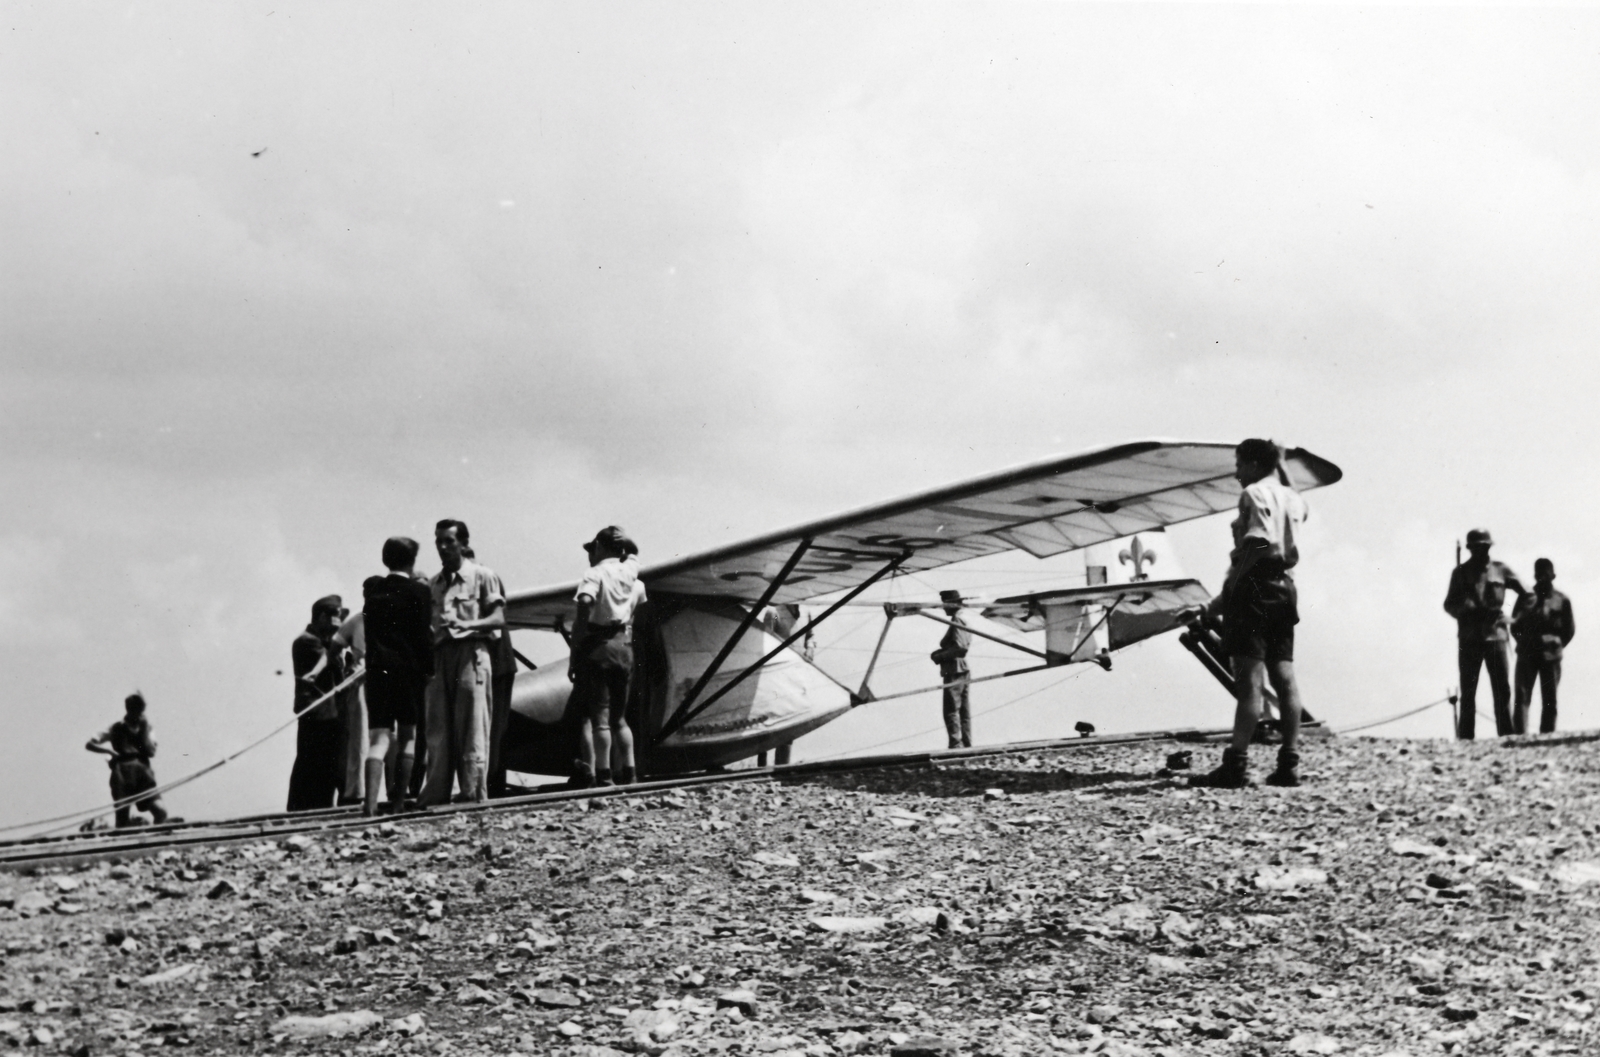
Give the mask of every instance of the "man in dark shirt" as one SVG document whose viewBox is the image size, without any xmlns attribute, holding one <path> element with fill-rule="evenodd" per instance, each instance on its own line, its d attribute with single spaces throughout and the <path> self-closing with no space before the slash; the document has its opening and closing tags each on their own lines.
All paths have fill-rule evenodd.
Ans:
<svg viewBox="0 0 1600 1057">
<path fill-rule="evenodd" d="M 1539 733 L 1549 733 L 1555 730 L 1557 718 L 1557 690 L 1561 676 L 1564 649 L 1574 636 L 1575 626 L 1571 604 L 1565 595 L 1554 588 L 1555 570 L 1550 558 L 1538 558 L 1534 567 L 1535 588 L 1532 594 L 1525 594 L 1516 602 L 1511 619 L 1511 633 L 1517 643 L 1514 726 L 1517 734 L 1527 733 L 1527 716 L 1535 680 L 1539 681 L 1542 703 Z"/>
<path fill-rule="evenodd" d="M 1488 558 L 1493 539 L 1487 529 L 1473 529 L 1467 535 L 1468 560 L 1454 569 L 1443 607 L 1457 621 L 1460 694 L 1457 735 L 1462 741 L 1475 738 L 1476 692 L 1481 667 L 1488 670 L 1498 736 L 1512 733 L 1508 620 L 1502 609 L 1507 588 L 1521 598 L 1528 592 L 1508 566 Z"/>
<path fill-rule="evenodd" d="M 971 637 L 959 614 L 963 598 L 957 590 L 944 590 L 939 593 L 946 613 L 953 626 L 948 628 L 937 649 L 929 656 L 939 666 L 943 689 L 943 716 L 947 732 L 949 748 L 972 747 L 969 687 L 966 681 L 969 671 L 966 657 L 970 649 Z"/>
<path fill-rule="evenodd" d="M 389 574 L 370 577 L 363 584 L 367 668 L 368 746 L 366 761 L 364 814 L 374 815 L 392 737 L 398 739 L 394 779 L 388 793 L 392 810 L 401 811 L 415 761 L 417 727 L 422 718 L 427 682 L 434 668 L 430 624 L 431 596 L 427 583 L 416 579 L 413 571 L 420 544 L 404 536 L 385 540 L 381 556 Z"/>
<path fill-rule="evenodd" d="M 295 710 L 301 713 L 298 726 L 296 759 L 291 774 L 287 805 L 289 812 L 332 807 L 339 790 L 343 773 L 341 726 L 337 700 L 332 697 L 306 712 L 302 710 L 332 690 L 344 677 L 339 649 L 331 642 L 339 627 L 342 601 L 339 595 L 329 595 L 313 603 L 311 624 L 293 641 L 292 657 L 295 680 Z"/>
</svg>

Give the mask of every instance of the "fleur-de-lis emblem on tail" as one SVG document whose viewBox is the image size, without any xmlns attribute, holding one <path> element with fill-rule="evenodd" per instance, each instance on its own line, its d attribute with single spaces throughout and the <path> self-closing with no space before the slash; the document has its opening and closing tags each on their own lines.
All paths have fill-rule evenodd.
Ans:
<svg viewBox="0 0 1600 1057">
<path fill-rule="evenodd" d="M 1136 536 L 1133 540 L 1130 548 L 1123 550 L 1119 553 L 1119 561 L 1124 564 L 1133 564 L 1133 573 L 1131 580 L 1135 582 L 1149 580 L 1149 575 L 1145 570 L 1145 566 L 1154 564 L 1157 559 L 1157 553 L 1145 547 L 1140 539 Z"/>
</svg>

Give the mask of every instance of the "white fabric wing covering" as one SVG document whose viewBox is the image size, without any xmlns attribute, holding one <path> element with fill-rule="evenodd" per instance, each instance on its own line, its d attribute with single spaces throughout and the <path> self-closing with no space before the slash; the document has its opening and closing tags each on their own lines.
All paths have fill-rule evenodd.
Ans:
<svg viewBox="0 0 1600 1057">
<path fill-rule="evenodd" d="M 643 569 L 642 576 L 651 592 L 757 600 L 806 539 L 810 545 L 771 602 L 798 602 L 856 587 L 902 555 L 901 572 L 920 571 L 1017 548 L 1041 558 L 1232 509 L 1238 496 L 1232 444 L 1149 440 L 1048 459 L 880 504 Z M 571 587 L 565 586 L 511 596 L 507 618 L 518 625 L 549 626 L 570 610 Z M 1335 465 L 1297 448 L 1287 455 L 1295 487 L 1305 490 L 1333 483 L 1343 474 Z"/>
</svg>

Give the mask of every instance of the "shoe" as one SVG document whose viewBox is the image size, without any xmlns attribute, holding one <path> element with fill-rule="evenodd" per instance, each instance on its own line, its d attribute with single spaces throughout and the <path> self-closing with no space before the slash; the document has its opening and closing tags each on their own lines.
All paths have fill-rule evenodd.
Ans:
<svg viewBox="0 0 1600 1057">
<path fill-rule="evenodd" d="M 1235 789 L 1247 787 L 1251 784 L 1248 775 L 1248 759 L 1245 752 L 1230 748 L 1224 751 L 1221 765 L 1211 772 L 1193 776 L 1189 780 L 1189 788 L 1216 788 Z"/>
<path fill-rule="evenodd" d="M 594 776 L 588 765 L 580 761 L 575 761 L 573 771 L 567 783 L 569 789 L 586 789 L 594 786 Z"/>
<path fill-rule="evenodd" d="M 1297 787 L 1302 785 L 1296 770 L 1299 760 L 1298 754 L 1290 751 L 1280 749 L 1277 766 L 1275 770 L 1265 778 L 1265 784 L 1278 787 Z"/>
<path fill-rule="evenodd" d="M 596 772 L 593 784 L 597 787 L 610 787 L 616 784 L 613 780 L 611 770 L 601 770 Z"/>
<path fill-rule="evenodd" d="M 636 769 L 631 766 L 620 771 L 617 776 L 617 784 L 625 786 L 635 784 L 637 781 Z"/>
</svg>

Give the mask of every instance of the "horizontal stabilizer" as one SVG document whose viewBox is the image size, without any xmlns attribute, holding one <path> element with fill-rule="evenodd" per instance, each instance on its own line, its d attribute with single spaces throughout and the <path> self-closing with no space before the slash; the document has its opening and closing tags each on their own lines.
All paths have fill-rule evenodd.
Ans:
<svg viewBox="0 0 1600 1057">
<path fill-rule="evenodd" d="M 981 611 L 985 618 L 1023 632 L 1046 631 L 1046 653 L 1072 661 L 1093 661 L 1104 652 L 1117 650 L 1180 626 L 1193 611 L 1209 602 L 1212 595 L 1195 579 L 1181 579 L 1063 589 L 999 599 Z"/>
</svg>

